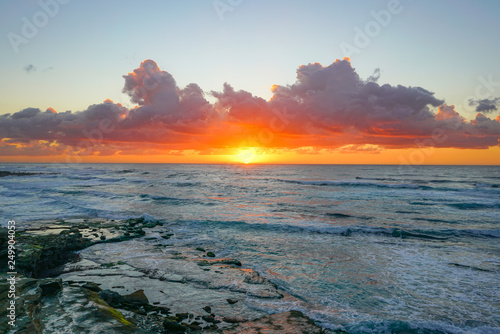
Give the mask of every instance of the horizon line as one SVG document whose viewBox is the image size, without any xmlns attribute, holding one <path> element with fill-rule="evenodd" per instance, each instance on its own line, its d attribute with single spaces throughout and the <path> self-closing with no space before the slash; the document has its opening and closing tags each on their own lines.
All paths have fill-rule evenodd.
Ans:
<svg viewBox="0 0 500 334">
<path fill-rule="evenodd" d="M 335 165 L 342 166 L 389 166 L 412 167 L 437 166 L 500 166 L 500 164 L 392 164 L 388 163 L 386 164 L 382 163 L 378 164 L 346 163 L 247 163 L 237 163 L 231 162 L 225 163 L 221 162 L 213 163 L 202 163 L 188 162 L 184 163 L 180 162 L 83 162 L 79 163 L 57 162 L 0 162 L 0 164 L 56 164 L 63 165 L 61 164 L 70 165 L 106 164 L 110 165 L 113 164 L 117 165 L 122 164 L 139 165 L 233 165 L 246 166 L 257 165 L 261 166 L 272 165 L 324 165 L 331 166 Z"/>
</svg>

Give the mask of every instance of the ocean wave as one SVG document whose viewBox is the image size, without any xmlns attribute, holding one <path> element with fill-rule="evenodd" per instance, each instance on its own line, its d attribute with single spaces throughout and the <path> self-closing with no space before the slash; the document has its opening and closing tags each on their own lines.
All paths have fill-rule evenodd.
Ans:
<svg viewBox="0 0 500 334">
<path fill-rule="evenodd" d="M 98 178 L 95 176 L 85 176 L 69 175 L 65 175 L 66 177 L 67 178 L 71 180 L 94 180 Z"/>
<path fill-rule="evenodd" d="M 392 178 L 377 178 L 363 177 L 359 177 L 359 176 L 355 178 L 359 180 L 364 180 L 381 181 L 400 181 L 400 180 Z"/>
<path fill-rule="evenodd" d="M 362 216 L 356 216 L 348 214 L 340 213 L 325 213 L 324 215 L 328 217 L 339 219 L 348 219 L 352 218 L 359 219 L 368 220 L 373 219 L 372 217 Z"/>
<path fill-rule="evenodd" d="M 465 326 L 462 328 L 446 322 L 438 321 L 412 321 L 410 322 L 398 320 L 385 320 L 380 322 L 370 321 L 363 321 L 359 323 L 345 326 L 345 328 L 348 332 L 353 334 L 362 333 L 424 333 L 445 334 L 449 333 L 464 334 L 475 334 L 498 333 L 498 327 L 487 326 L 478 321 L 477 320 L 478 326 Z M 473 324 L 474 321 L 465 321 Z"/>
<path fill-rule="evenodd" d="M 278 179 L 274 179 L 281 182 L 296 183 L 296 184 L 309 185 L 324 186 L 355 187 L 371 187 L 392 188 L 417 189 L 423 187 L 416 184 L 394 184 L 384 183 L 370 182 L 348 181 L 312 181 L 294 180 Z"/>
<path fill-rule="evenodd" d="M 435 241 L 444 241 L 454 237 L 496 238 L 500 238 L 500 229 L 488 229 L 484 230 L 474 229 L 437 229 L 433 230 L 429 229 L 404 229 L 389 227 L 382 227 L 362 225 L 350 226 L 322 226 L 306 225 L 269 223 L 265 224 L 261 223 L 249 223 L 242 221 L 198 221 L 194 223 L 213 226 L 215 228 L 219 227 L 226 228 L 235 228 L 247 231 L 266 231 L 283 233 L 303 233 L 335 235 L 343 236 L 366 235 L 376 235 L 385 236 L 393 238 L 412 239 L 417 239 Z"/>
<path fill-rule="evenodd" d="M 160 201 L 176 201 L 180 202 L 187 201 L 185 202 L 190 201 L 189 199 L 179 198 L 164 196 L 153 195 L 147 194 L 140 194 L 139 197 L 145 199 L 150 199 Z"/>
<path fill-rule="evenodd" d="M 354 216 L 346 214 L 338 213 L 326 213 L 325 215 L 329 217 L 340 218 L 340 219 L 349 218 L 355 218 Z"/>
<path fill-rule="evenodd" d="M 124 174 L 133 173 L 137 171 L 138 170 L 130 169 L 123 169 L 125 170 L 121 170 L 114 172 L 120 174 Z"/>
<path fill-rule="evenodd" d="M 447 224 L 452 223 L 457 223 L 453 221 L 451 221 L 440 219 L 431 218 L 419 217 L 414 217 L 411 219 L 418 221 L 423 221 L 435 223 L 443 223 Z"/>
<path fill-rule="evenodd" d="M 500 203 L 484 203 L 471 202 L 467 203 L 451 203 L 447 204 L 448 206 L 459 209 L 460 210 L 471 210 L 492 209 L 496 209 L 500 208 Z"/>
<path fill-rule="evenodd" d="M 201 182 L 183 181 L 178 181 L 176 182 L 168 182 L 174 186 L 179 187 L 193 187 L 198 186 L 202 183 Z"/>
<path fill-rule="evenodd" d="M 426 183 L 426 181 L 416 180 L 410 180 L 415 183 L 386 183 L 382 181 L 397 181 L 396 179 L 388 178 L 368 178 L 356 177 L 357 181 L 340 181 L 318 180 L 300 180 L 278 179 L 273 179 L 276 181 L 303 185 L 316 186 L 352 187 L 357 187 L 397 189 L 410 189 L 426 191 L 467 193 L 474 194 L 474 196 L 480 195 L 484 193 L 484 196 L 496 195 L 500 189 L 497 184 L 492 184 L 478 183 L 466 181 L 462 182 L 449 181 L 443 182 L 436 182 L 439 180 L 431 180 L 427 183 L 448 183 L 452 184 L 457 183 L 462 183 L 469 184 L 471 187 L 464 188 L 463 186 L 453 187 L 436 187 L 428 185 L 418 184 L 421 183 Z M 380 181 L 382 182 L 369 182 L 371 181 Z"/>
<path fill-rule="evenodd" d="M 414 202 L 409 202 L 410 205 L 428 206 L 434 206 L 439 204 L 437 203 L 430 202 L 416 201 L 412 201 Z"/>
<path fill-rule="evenodd" d="M 481 230 L 471 229 L 469 230 L 461 230 L 459 234 L 464 235 L 466 235 L 476 237 L 496 238 L 500 238 L 500 229 L 485 230 Z"/>
<path fill-rule="evenodd" d="M 469 184 L 473 183 L 471 181 L 461 180 L 456 180 L 438 179 L 430 179 L 432 180 L 423 181 L 421 182 L 438 183 L 447 183 L 464 184 Z"/>
<path fill-rule="evenodd" d="M 499 188 L 500 186 L 499 184 L 493 184 L 479 183 L 475 183 L 475 187 L 480 188 Z"/>
<path fill-rule="evenodd" d="M 120 197 L 113 193 L 100 191 L 88 190 L 66 190 L 63 189 L 59 190 L 55 190 L 49 191 L 56 194 L 68 195 L 79 196 L 89 196 L 93 197 L 110 198 L 115 198 Z"/>
<path fill-rule="evenodd" d="M 141 194 L 137 196 L 144 200 L 150 200 L 164 204 L 179 205 L 205 205 L 207 206 L 216 205 L 218 204 L 212 201 L 208 201 L 186 198 L 179 198 L 166 196 L 156 195 L 145 194 Z"/>
<path fill-rule="evenodd" d="M 396 182 L 403 182 L 403 181 L 412 183 L 413 184 L 420 184 L 435 183 L 444 184 L 448 183 L 459 184 L 472 184 L 475 182 L 460 180 L 438 179 L 432 179 L 428 180 L 422 179 L 405 179 L 403 180 L 399 178 L 383 177 L 377 177 L 373 178 L 369 177 L 360 177 L 358 176 L 354 179 L 361 180 L 381 181 Z"/>
<path fill-rule="evenodd" d="M 101 177 L 103 178 L 99 178 L 99 181 L 109 182 L 112 183 L 119 182 L 125 180 L 125 178 L 115 178 Z"/>
<path fill-rule="evenodd" d="M 0 189 L 0 195 L 1 196 L 3 196 L 7 198 L 18 197 L 32 197 L 32 194 L 26 193 L 27 192 L 13 191 L 1 191 L 1 190 L 5 190 L 4 189 Z"/>
<path fill-rule="evenodd" d="M 124 219 L 130 215 L 130 213 L 124 210 L 117 211 L 110 209 L 104 209 L 91 207 L 84 205 L 79 205 L 72 203 L 64 203 L 65 211 L 64 209 L 64 214 L 58 214 L 55 218 L 62 218 L 67 219 L 80 218 L 84 219 L 91 218 L 96 218 L 115 219 L 117 220 Z"/>
<path fill-rule="evenodd" d="M 59 178 L 61 177 L 60 173 L 42 173 L 37 175 L 39 178 L 46 179 L 50 179 Z"/>
</svg>

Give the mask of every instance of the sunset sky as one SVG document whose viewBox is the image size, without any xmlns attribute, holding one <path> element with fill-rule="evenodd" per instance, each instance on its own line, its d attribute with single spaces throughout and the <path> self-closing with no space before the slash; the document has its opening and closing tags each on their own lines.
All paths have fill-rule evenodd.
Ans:
<svg viewBox="0 0 500 334">
<path fill-rule="evenodd" d="M 0 162 L 73 162 L 237 163 L 500 164 L 500 86 L 499 1 L 412 1 L 408 0 L 364 1 L 297 1 L 231 0 L 147 1 L 8 0 L 0 2 L 0 58 L 2 97 L 0 101 Z"/>
</svg>

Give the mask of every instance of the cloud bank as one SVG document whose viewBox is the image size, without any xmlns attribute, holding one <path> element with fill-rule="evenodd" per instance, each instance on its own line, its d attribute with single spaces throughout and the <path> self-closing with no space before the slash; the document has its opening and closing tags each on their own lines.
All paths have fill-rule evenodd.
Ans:
<svg viewBox="0 0 500 334">
<path fill-rule="evenodd" d="M 431 92 L 421 87 L 408 87 L 400 85 L 378 84 L 379 70 L 366 80 L 360 78 L 347 58 L 326 66 L 316 63 L 300 66 L 297 70 L 297 81 L 291 85 L 274 85 L 272 98 L 268 101 L 242 90 L 236 90 L 226 82 L 221 91 L 210 92 L 217 102 L 209 103 L 202 89 L 194 82 L 183 88 L 177 86 L 175 79 L 151 60 L 143 61 L 138 68 L 123 76 L 125 82 L 123 90 L 136 106 L 130 109 L 109 100 L 89 106 L 86 110 L 58 112 L 50 108 L 44 111 L 37 108 L 27 108 L 16 113 L 0 115 L 0 155 L 49 155 L 178 154 L 183 150 L 194 150 L 206 154 L 211 151 L 244 146 L 287 149 L 295 149 L 315 147 L 319 149 L 336 149 L 342 152 L 366 151 L 375 153 L 383 149 L 416 147 L 423 146 L 483 149 L 500 144 L 500 116 L 492 119 L 482 114 L 497 111 L 498 99 L 470 101 L 479 111 L 474 120 L 468 121 L 455 111 L 454 106 L 445 104 Z"/>
</svg>

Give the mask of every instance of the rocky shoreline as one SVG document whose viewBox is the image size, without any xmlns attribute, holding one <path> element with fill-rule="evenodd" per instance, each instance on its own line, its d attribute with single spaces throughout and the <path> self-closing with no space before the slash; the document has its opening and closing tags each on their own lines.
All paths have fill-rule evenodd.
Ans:
<svg viewBox="0 0 500 334">
<path fill-rule="evenodd" d="M 140 218 L 120 221 L 98 219 L 45 222 L 16 233 L 16 327 L 12 327 L 6 323 L 8 312 L 4 306 L 0 310 L 0 331 L 7 333 L 52 333 L 56 332 L 85 333 L 261 333 L 346 333 L 321 328 L 297 309 L 270 315 L 253 306 L 255 301 L 286 300 L 292 305 L 300 305 L 301 301 L 279 290 L 274 284 L 251 269 L 247 268 L 237 259 L 218 257 L 215 250 L 206 250 L 199 245 L 180 245 L 175 242 L 176 236 L 159 221 Z M 10 285 L 7 280 L 7 267 L 1 267 L 0 295 L 1 305 L 6 305 Z M 7 229 L 1 228 L 0 233 L 2 244 L 7 245 Z M 7 266 L 7 255 L 4 248 L 1 253 L 1 266 Z"/>
</svg>

